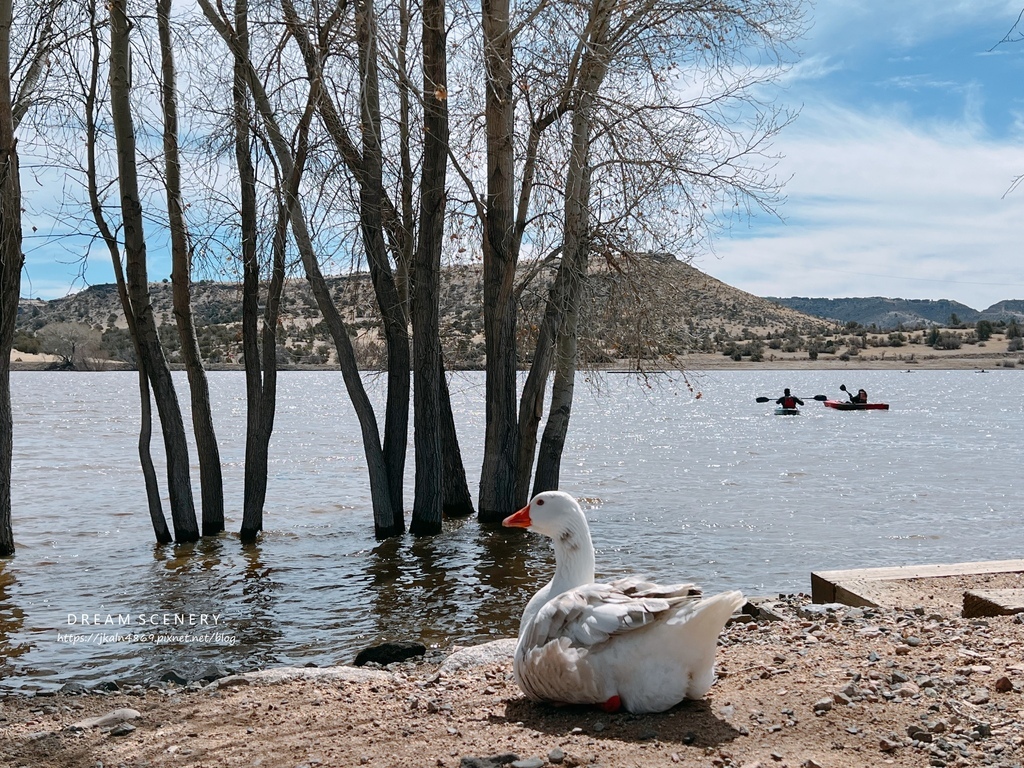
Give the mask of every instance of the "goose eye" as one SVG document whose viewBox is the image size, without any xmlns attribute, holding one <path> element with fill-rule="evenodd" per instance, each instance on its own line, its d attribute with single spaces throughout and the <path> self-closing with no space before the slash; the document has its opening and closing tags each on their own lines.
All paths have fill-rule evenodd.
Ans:
<svg viewBox="0 0 1024 768">
<path fill-rule="evenodd" d="M 539 506 L 544 504 L 544 500 L 542 499 L 538 499 L 535 503 Z"/>
</svg>

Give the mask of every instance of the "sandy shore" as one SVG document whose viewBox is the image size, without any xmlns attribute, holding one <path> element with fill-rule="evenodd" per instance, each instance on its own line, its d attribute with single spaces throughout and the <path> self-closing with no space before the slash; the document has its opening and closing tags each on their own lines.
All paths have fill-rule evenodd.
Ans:
<svg viewBox="0 0 1024 768">
<path fill-rule="evenodd" d="M 959 618 L 955 583 L 947 595 L 925 583 L 892 598 L 903 606 L 869 609 L 813 605 L 806 596 L 780 596 L 730 624 L 722 636 L 718 659 L 719 679 L 704 701 L 688 702 L 660 715 L 610 715 L 588 708 L 558 708 L 526 701 L 511 676 L 510 640 L 385 668 L 284 669 L 224 678 L 203 687 L 132 688 L 118 692 L 7 698 L 0 702 L 0 765 L 21 766 L 182 766 L 260 766 L 270 768 L 365 765 L 386 768 L 469 768 L 512 763 L 520 768 L 549 766 L 688 766 L 706 768 L 856 768 L 860 766 L 985 766 L 1019 768 L 1024 760 L 1024 623 L 1021 615 L 978 619 Z M 108 715 L 106 723 L 89 719 Z"/>
</svg>

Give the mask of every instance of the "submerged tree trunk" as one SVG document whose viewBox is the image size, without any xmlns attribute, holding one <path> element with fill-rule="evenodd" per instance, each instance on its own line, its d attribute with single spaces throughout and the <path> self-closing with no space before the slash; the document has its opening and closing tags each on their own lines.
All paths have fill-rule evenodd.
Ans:
<svg viewBox="0 0 1024 768">
<path fill-rule="evenodd" d="M 201 357 L 191 304 L 191 251 L 184 213 L 181 189 L 175 64 L 171 36 L 171 0 L 156 0 L 161 56 L 161 98 L 164 120 L 163 142 L 167 200 L 172 262 L 172 298 L 175 318 L 180 339 L 182 360 L 187 373 L 191 397 L 193 428 L 200 471 L 202 536 L 215 535 L 224 530 L 224 503 L 222 469 L 210 402 L 208 381 Z"/>
<path fill-rule="evenodd" d="M 418 535 L 433 534 L 441 531 L 443 503 L 443 464 L 441 430 L 441 388 L 444 375 L 439 334 L 439 275 L 446 202 L 445 197 L 448 139 L 447 79 L 445 49 L 445 0 L 424 0 L 422 28 L 423 61 L 424 141 L 421 183 L 419 239 L 414 262 L 413 322 L 414 344 L 415 493 L 411 532 Z"/>
<path fill-rule="evenodd" d="M 12 0 L 0 0 L 0 556 L 14 555 L 15 549 L 13 533 L 11 486 L 12 479 L 13 425 L 10 382 L 10 356 L 13 344 L 19 302 L 21 271 L 24 259 L 22 251 L 21 196 L 19 164 L 14 129 L 10 73 L 10 34 L 12 23 Z"/>
<path fill-rule="evenodd" d="M 404 306 L 389 263 L 383 229 L 383 169 L 376 19 L 374 0 L 359 0 L 356 4 L 356 27 L 360 64 L 360 117 L 363 170 L 359 186 L 361 231 L 377 300 L 380 309 L 387 352 L 388 381 L 383 448 L 392 503 L 397 513 L 403 515 L 403 492 L 408 433 L 410 390 L 410 360 L 408 326 Z"/>
<path fill-rule="evenodd" d="M 254 542 L 263 528 L 263 515 L 267 484 L 267 465 L 269 453 L 269 434 L 265 432 L 264 396 L 265 390 L 261 361 L 258 316 L 260 285 L 260 263 L 257 250 L 258 219 L 255 169 L 253 165 L 250 144 L 250 118 L 246 94 L 244 58 L 249 55 L 248 0 L 234 0 L 234 24 L 241 55 L 234 55 L 232 98 L 233 102 L 234 144 L 237 171 L 239 175 L 240 255 L 243 267 L 242 316 L 243 355 L 246 378 L 247 414 L 242 522 L 239 536 L 243 543 Z M 276 373 L 276 353 L 273 366 Z"/>
<path fill-rule="evenodd" d="M 518 460 L 518 429 L 516 411 L 516 326 L 517 314 L 513 291 L 517 257 L 514 232 L 515 216 L 514 185 L 515 177 L 513 137 L 514 129 L 514 109 L 512 79 L 512 41 L 509 0 L 482 0 L 482 21 L 486 86 L 487 202 L 484 226 L 483 257 L 486 400 L 484 451 L 480 482 L 479 519 L 483 522 L 496 523 L 515 510 L 516 465 Z"/>
<path fill-rule="evenodd" d="M 474 510 L 473 501 L 469 489 L 457 434 L 451 403 L 449 386 L 442 359 L 440 363 L 442 369 L 439 375 L 439 385 L 441 417 L 439 426 L 443 466 L 442 471 L 442 512 L 444 516 L 451 518 L 465 517 L 473 514 Z"/>
<path fill-rule="evenodd" d="M 140 401 L 140 425 L 138 449 L 146 492 L 148 507 L 157 543 L 170 543 L 173 539 L 163 512 L 159 485 L 151 451 L 152 433 L 152 402 L 149 383 L 141 358 L 138 335 L 121 261 L 118 242 L 106 219 L 100 199 L 96 158 L 97 127 L 96 122 L 100 61 L 99 27 L 96 22 L 96 1 L 89 3 L 91 59 L 84 108 L 86 151 L 87 155 L 86 174 L 87 190 L 93 219 L 110 255 L 118 294 L 135 353 Z"/>
<path fill-rule="evenodd" d="M 136 166 L 136 147 L 130 101 L 130 66 L 129 23 L 126 13 L 126 0 L 111 0 L 108 5 L 111 25 L 110 80 L 112 122 L 117 148 L 128 291 L 139 342 L 140 363 L 152 385 L 160 418 L 167 462 L 168 488 L 175 539 L 180 542 L 194 541 L 199 538 L 189 474 L 188 448 L 181 413 L 173 383 L 160 343 L 148 288 L 147 258 Z"/>
</svg>

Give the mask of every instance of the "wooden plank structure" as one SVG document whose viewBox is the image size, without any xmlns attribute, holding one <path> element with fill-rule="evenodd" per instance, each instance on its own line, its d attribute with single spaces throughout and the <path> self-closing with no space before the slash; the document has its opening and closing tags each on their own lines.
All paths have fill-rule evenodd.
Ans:
<svg viewBox="0 0 1024 768">
<path fill-rule="evenodd" d="M 1024 589 L 1002 589 L 982 590 L 969 590 L 964 593 L 962 616 L 967 618 L 997 616 L 1024 613 Z"/>
<path fill-rule="evenodd" d="M 877 607 L 879 603 L 874 596 L 886 582 L 971 575 L 1015 573 L 1024 573 L 1024 560 L 1003 560 L 945 564 L 905 566 L 812 572 L 811 577 L 812 599 L 814 603 L 841 603 L 852 606 Z M 975 615 L 1002 615 L 1024 611 L 1024 590 L 972 590 L 977 593 L 983 593 L 971 599 L 971 610 L 987 610 L 1000 612 Z M 1014 610 L 1015 605 L 1022 610 Z M 965 596 L 965 609 L 968 602 Z"/>
</svg>

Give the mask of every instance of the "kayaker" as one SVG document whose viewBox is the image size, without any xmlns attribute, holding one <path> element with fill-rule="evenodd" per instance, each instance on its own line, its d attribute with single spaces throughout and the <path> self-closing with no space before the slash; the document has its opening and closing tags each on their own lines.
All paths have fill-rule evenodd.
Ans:
<svg viewBox="0 0 1024 768">
<path fill-rule="evenodd" d="M 804 405 L 803 401 L 791 394 L 789 388 L 785 388 L 783 396 L 776 400 L 776 403 L 787 409 L 795 409 L 798 405 L 802 406 Z"/>
<path fill-rule="evenodd" d="M 851 393 L 853 392 L 848 392 L 851 403 L 860 404 L 865 404 L 868 402 L 868 398 L 866 390 L 860 388 L 856 394 Z"/>
</svg>

